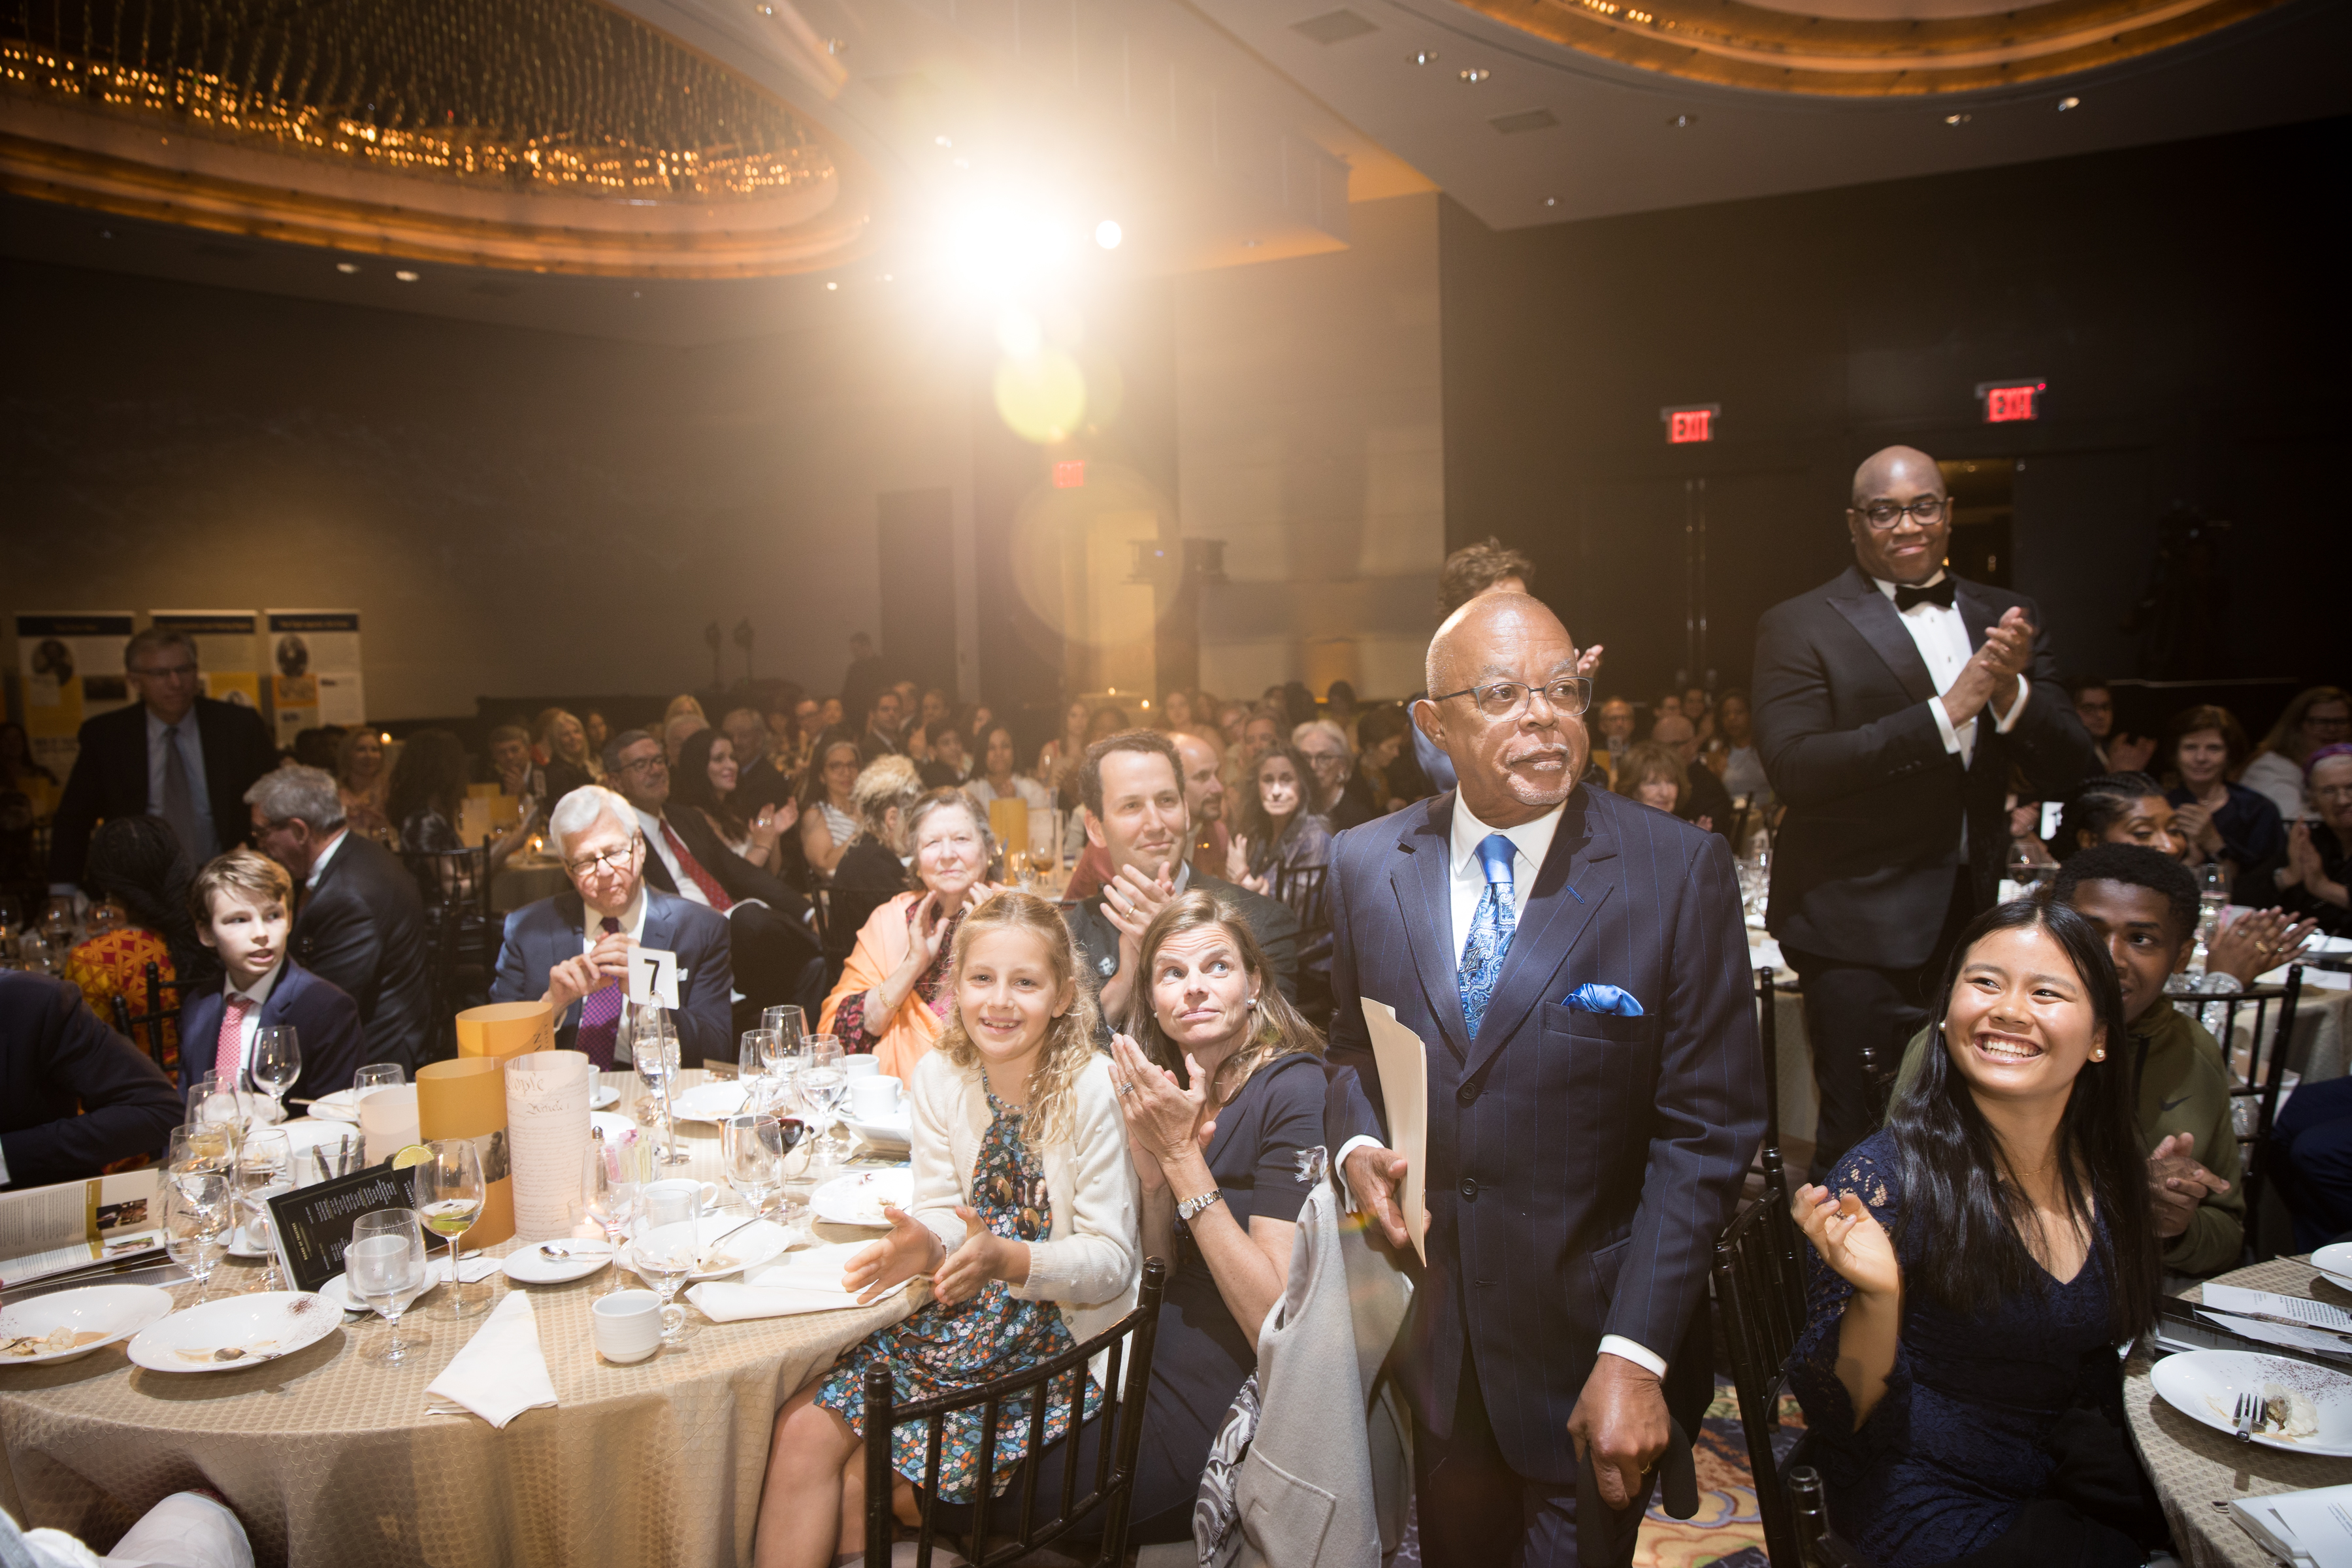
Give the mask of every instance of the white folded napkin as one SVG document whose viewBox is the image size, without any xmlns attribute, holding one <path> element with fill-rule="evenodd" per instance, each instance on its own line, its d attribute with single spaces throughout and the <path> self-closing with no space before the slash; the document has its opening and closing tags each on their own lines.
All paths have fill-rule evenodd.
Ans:
<svg viewBox="0 0 2352 1568">
<path fill-rule="evenodd" d="M 527 1291 L 510 1290 L 440 1375 L 428 1385 L 428 1395 L 475 1413 L 500 1429 L 526 1409 L 556 1405 L 557 1399 L 539 1340 L 531 1299 Z M 428 1412 L 456 1414 L 428 1399 Z"/>
<path fill-rule="evenodd" d="M 859 1305 L 856 1295 L 845 1289 L 841 1277 L 849 1258 L 871 1243 L 830 1244 L 793 1252 L 739 1281 L 721 1279 L 700 1282 L 688 1289 L 686 1298 L 714 1321 L 720 1322 L 845 1309 Z"/>
</svg>

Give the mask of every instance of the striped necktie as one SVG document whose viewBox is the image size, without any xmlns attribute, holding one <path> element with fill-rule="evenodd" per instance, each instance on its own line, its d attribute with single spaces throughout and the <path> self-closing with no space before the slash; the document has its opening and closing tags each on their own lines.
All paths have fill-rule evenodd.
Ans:
<svg viewBox="0 0 2352 1568">
<path fill-rule="evenodd" d="M 1515 847 L 1507 836 L 1497 833 L 1482 839 L 1476 849 L 1487 882 L 1473 917 L 1469 936 L 1461 956 L 1457 975 L 1465 1020 L 1472 1039 L 1475 1038 L 1513 940 L 1516 921 L 1514 872 Z"/>
<path fill-rule="evenodd" d="M 216 1042 L 214 1071 L 225 1087 L 241 1087 L 243 1025 L 253 1005 L 249 998 L 231 994 L 226 1000 Z"/>
</svg>

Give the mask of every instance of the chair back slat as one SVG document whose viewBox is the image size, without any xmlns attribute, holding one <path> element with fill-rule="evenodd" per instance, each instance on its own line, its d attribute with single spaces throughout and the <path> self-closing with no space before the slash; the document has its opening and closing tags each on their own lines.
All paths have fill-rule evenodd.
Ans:
<svg viewBox="0 0 2352 1568">
<path fill-rule="evenodd" d="M 1327 866 L 1276 867 L 1272 880 L 1273 897 L 1291 910 L 1300 921 L 1302 939 L 1328 930 L 1323 894 L 1328 869 Z"/>
<path fill-rule="evenodd" d="M 1765 1155 L 1768 1182 L 1762 1196 L 1730 1224 L 1717 1243 L 1712 1278 L 1715 1301 L 1751 1463 L 1767 1555 L 1775 1568 L 1797 1568 L 1801 1562 L 1792 1508 L 1781 1477 L 1773 1438 L 1779 1428 L 1779 1403 L 1786 1380 L 1786 1365 L 1803 1323 L 1803 1282 L 1790 1235 L 1794 1231 L 1779 1151 L 1768 1145 Z"/>
<path fill-rule="evenodd" d="M 1766 1115 L 1764 1142 L 1767 1149 L 1777 1151 L 1780 1139 L 1780 1112 L 1778 1066 L 1775 969 L 1768 964 L 1755 971 L 1759 1015 L 1758 1021 Z"/>
<path fill-rule="evenodd" d="M 158 1068 L 169 1071 L 164 1057 L 163 1027 L 167 1021 L 176 1021 L 179 1005 L 176 999 L 166 998 L 165 993 L 178 993 L 185 988 L 178 979 L 163 980 L 159 964 L 151 960 L 144 966 L 144 1011 L 132 1012 L 127 997 L 119 990 L 110 999 L 117 1031 L 145 1051 Z"/>
</svg>

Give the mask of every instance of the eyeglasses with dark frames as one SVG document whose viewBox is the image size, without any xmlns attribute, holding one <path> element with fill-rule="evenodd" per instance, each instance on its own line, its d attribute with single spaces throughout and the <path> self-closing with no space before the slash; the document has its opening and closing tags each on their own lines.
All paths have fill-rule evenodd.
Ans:
<svg viewBox="0 0 2352 1568">
<path fill-rule="evenodd" d="M 1589 705 L 1592 686 L 1589 677 L 1565 677 L 1535 688 L 1517 681 L 1499 681 L 1429 698 L 1434 703 L 1466 696 L 1471 697 L 1482 714 L 1499 720 L 1516 719 L 1528 708 L 1533 692 L 1541 691 L 1549 706 L 1558 714 L 1568 717 L 1581 716 Z"/>
<path fill-rule="evenodd" d="M 644 841 L 641 835 L 633 837 L 629 843 L 618 848 L 600 851 L 565 864 L 567 872 L 574 878 L 584 878 L 600 870 L 625 870 L 629 868 Z"/>
<path fill-rule="evenodd" d="M 1923 526 L 1932 526 L 1945 520 L 1950 504 L 1947 497 L 1923 496 L 1916 499 L 1906 506 L 1890 500 L 1876 500 L 1863 508 L 1848 508 L 1850 512 L 1863 517 L 1874 531 L 1892 531 L 1906 515 L 1915 519 Z"/>
</svg>

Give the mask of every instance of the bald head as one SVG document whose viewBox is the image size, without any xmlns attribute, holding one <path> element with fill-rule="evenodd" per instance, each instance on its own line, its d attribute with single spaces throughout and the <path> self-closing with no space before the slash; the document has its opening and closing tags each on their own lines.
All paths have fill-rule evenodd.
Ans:
<svg viewBox="0 0 2352 1568">
<path fill-rule="evenodd" d="M 1870 577 L 1908 585 L 1925 584 L 1942 570 L 1948 542 L 1950 521 L 1948 490 L 1935 459 L 1915 447 L 1899 446 L 1885 448 L 1866 459 L 1855 472 L 1847 520 L 1858 566 Z"/>
<path fill-rule="evenodd" d="M 1652 740 L 1672 750 L 1686 763 L 1694 760 L 1696 751 L 1696 729 L 1691 719 L 1676 713 L 1667 713 L 1658 719 L 1653 728 Z"/>
<path fill-rule="evenodd" d="M 1424 668 L 1432 700 L 1414 704 L 1413 722 L 1454 763 L 1463 804 L 1482 824 L 1503 828 L 1534 820 L 1559 805 L 1575 787 L 1589 754 L 1589 740 L 1580 717 L 1581 700 L 1556 702 L 1543 693 L 1577 676 L 1575 646 L 1565 627 L 1545 605 L 1527 595 L 1496 592 L 1472 598 L 1445 620 L 1432 641 Z M 1498 704 L 1499 712 L 1486 712 L 1470 692 L 1506 682 L 1529 689 L 1514 709 Z"/>
<path fill-rule="evenodd" d="M 1545 603 L 1523 593 L 1490 591 L 1472 598 L 1449 616 L 1433 635 L 1425 658 L 1424 679 L 1431 692 L 1444 692 L 1502 677 L 1479 674 L 1480 667 L 1497 640 L 1515 640 L 1533 633 L 1555 639 L 1570 647 L 1572 664 L 1573 642 L 1563 625 Z"/>
</svg>

